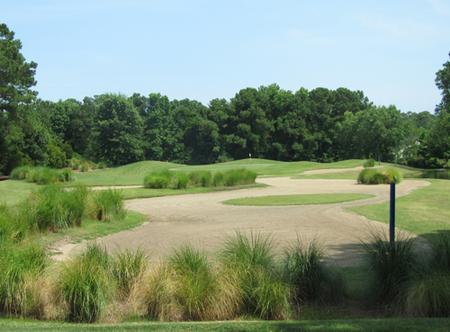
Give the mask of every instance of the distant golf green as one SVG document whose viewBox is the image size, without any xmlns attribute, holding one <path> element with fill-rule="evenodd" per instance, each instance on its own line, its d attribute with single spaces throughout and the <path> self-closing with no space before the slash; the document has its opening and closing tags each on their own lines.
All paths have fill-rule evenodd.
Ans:
<svg viewBox="0 0 450 332">
<path fill-rule="evenodd" d="M 263 196 L 257 197 L 250 197 L 235 199 L 231 199 L 223 202 L 224 204 L 235 205 L 264 206 L 276 206 L 299 205 L 324 204 L 328 204 L 351 201 L 364 199 L 372 197 L 374 195 L 351 193 L 343 193 L 341 194 L 310 194 L 288 195 Z"/>
</svg>

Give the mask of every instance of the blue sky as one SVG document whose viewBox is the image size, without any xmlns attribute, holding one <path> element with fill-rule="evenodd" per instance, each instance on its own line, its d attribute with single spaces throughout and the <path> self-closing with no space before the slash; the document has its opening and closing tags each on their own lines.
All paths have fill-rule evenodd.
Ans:
<svg viewBox="0 0 450 332">
<path fill-rule="evenodd" d="M 261 1 L 212 1 L 131 0 L 113 1 L 78 1 L 0 0 L 0 20 L 6 23 L 23 42 L 23 52 L 26 58 L 37 62 L 37 88 L 40 98 L 54 100 L 72 97 L 79 98 L 107 92 L 117 92 L 126 94 L 160 92 L 172 98 L 192 98 L 206 103 L 213 98 L 230 98 L 241 88 L 278 83 L 283 89 L 296 90 L 300 87 L 312 88 L 319 87 L 336 88 L 341 86 L 363 90 L 368 97 L 377 104 L 394 104 L 404 111 L 432 111 L 441 98 L 434 83 L 435 73 L 448 58 L 450 50 L 450 0 L 392 1 Z"/>
</svg>

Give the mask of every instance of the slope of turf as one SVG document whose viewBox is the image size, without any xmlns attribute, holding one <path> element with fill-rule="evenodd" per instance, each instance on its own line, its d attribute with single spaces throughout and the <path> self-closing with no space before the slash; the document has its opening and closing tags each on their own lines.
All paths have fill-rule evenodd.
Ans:
<svg viewBox="0 0 450 332">
<path fill-rule="evenodd" d="M 394 331 L 399 332 L 432 331 L 440 332 L 448 331 L 448 326 L 450 326 L 450 319 L 414 318 L 409 319 L 391 318 L 373 318 L 371 319 L 347 319 L 325 320 L 281 321 L 239 321 L 217 322 L 181 322 L 177 323 L 147 322 L 142 322 L 115 324 L 76 324 L 27 320 L 13 319 L 0 319 L 0 331 L 7 331 L 109 331 L 223 331 L 240 331 L 253 332 L 260 331 L 265 332 L 292 331 L 307 332 L 311 331 L 320 332 L 325 331 L 329 332 L 338 331 Z"/>
<path fill-rule="evenodd" d="M 433 233 L 440 232 L 450 232 L 450 180 L 440 180 L 428 179 L 431 185 L 417 190 L 406 196 L 397 199 L 396 210 L 397 226 L 402 229 L 433 239 Z M 350 209 L 370 219 L 388 223 L 389 217 L 389 207 L 388 202 L 379 204 L 354 207 Z"/>
<path fill-rule="evenodd" d="M 297 205 L 320 204 L 327 204 L 357 200 L 373 197 L 373 195 L 352 193 L 343 193 L 341 194 L 310 194 L 288 195 L 279 195 L 269 196 L 251 197 L 232 199 L 223 202 L 224 204 L 235 205 L 266 206 L 278 206 Z"/>
<path fill-rule="evenodd" d="M 77 173 L 75 176 L 76 182 L 85 184 L 90 186 L 95 185 L 138 185 L 143 183 L 144 176 L 149 172 L 166 169 L 177 171 L 207 170 L 215 172 L 238 168 L 245 168 L 254 171 L 260 176 L 292 176 L 300 174 L 306 170 L 330 168 L 345 168 L 354 167 L 362 165 L 363 160 L 349 160 L 330 163 L 322 163 L 302 161 L 296 162 L 289 162 L 275 161 L 263 159 L 244 159 L 240 160 L 206 165 L 185 165 L 166 162 L 150 161 L 144 161 L 130 164 L 114 168 L 101 169 L 90 172 L 82 173 Z"/>
</svg>

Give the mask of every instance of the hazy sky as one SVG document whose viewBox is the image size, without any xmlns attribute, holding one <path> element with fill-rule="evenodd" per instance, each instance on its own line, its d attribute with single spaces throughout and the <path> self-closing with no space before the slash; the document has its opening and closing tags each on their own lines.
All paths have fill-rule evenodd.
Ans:
<svg viewBox="0 0 450 332">
<path fill-rule="evenodd" d="M 106 92 L 139 93 L 161 92 L 172 98 L 192 98 L 206 103 L 216 97 L 230 98 L 241 88 L 278 83 L 283 89 L 296 90 L 302 86 L 310 89 L 316 87 L 361 89 L 376 104 L 395 104 L 403 111 L 433 111 L 441 96 L 434 83 L 435 73 L 448 58 L 450 47 L 450 1 L 441 0 L 403 1 L 260 1 L 211 0 L 207 1 L 136 1 L 78 1 L 0 0 L 0 20 L 6 23 L 23 43 L 23 52 L 26 58 L 37 62 L 37 89 L 41 98 L 54 100 L 72 97 L 80 98 Z"/>
</svg>

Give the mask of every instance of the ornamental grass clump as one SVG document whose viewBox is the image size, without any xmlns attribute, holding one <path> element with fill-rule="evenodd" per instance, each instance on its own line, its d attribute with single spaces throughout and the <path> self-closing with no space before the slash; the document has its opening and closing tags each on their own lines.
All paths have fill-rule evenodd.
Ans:
<svg viewBox="0 0 450 332">
<path fill-rule="evenodd" d="M 400 172 L 394 168 L 378 169 L 369 168 L 365 168 L 359 173 L 357 181 L 361 184 L 382 184 L 399 183 L 402 178 Z"/>
<path fill-rule="evenodd" d="M 342 300 L 345 292 L 345 286 L 342 276 L 330 267 L 326 266 L 323 262 L 323 248 L 315 241 L 311 241 L 308 245 L 298 240 L 285 250 L 283 262 L 284 276 L 286 281 L 291 287 L 291 297 L 293 301 L 297 306 L 309 302 L 316 302 L 330 304 L 337 304 Z"/>
<path fill-rule="evenodd" d="M 132 289 L 135 284 L 140 278 L 146 269 L 148 265 L 148 259 L 142 250 L 131 251 L 127 250 L 116 254 L 112 261 L 112 269 L 111 267 L 112 274 L 116 282 L 121 297 L 125 297 L 129 296 Z"/>
<path fill-rule="evenodd" d="M 197 187 L 208 187 L 212 185 L 212 174 L 210 171 L 202 170 L 196 170 L 198 171 L 193 171 L 189 173 L 189 182 L 192 186 Z"/>
<path fill-rule="evenodd" d="M 255 178 L 256 180 L 257 175 L 255 172 L 245 169 L 234 169 L 223 172 L 223 176 L 224 177 L 223 184 L 226 186 L 231 186 L 244 185 L 251 184 L 255 183 Z"/>
<path fill-rule="evenodd" d="M 397 240 L 392 245 L 384 232 L 375 232 L 371 234 L 371 239 L 363 244 L 366 254 L 366 261 L 372 273 L 370 295 L 374 302 L 391 305 L 394 301 L 399 301 L 400 296 L 406 285 L 411 280 L 418 265 L 417 259 L 413 250 L 414 240 L 401 233 L 397 235 Z"/>
<path fill-rule="evenodd" d="M 100 221 L 109 221 L 116 217 L 119 218 L 123 217 L 125 212 L 124 205 L 124 200 L 122 191 L 113 189 L 108 189 L 104 190 L 99 190 L 96 192 L 91 194 L 91 214 L 96 219 Z"/>
<path fill-rule="evenodd" d="M 371 158 L 369 159 L 368 159 L 363 163 L 363 167 L 366 168 L 371 168 L 375 166 L 375 160 Z"/>
<path fill-rule="evenodd" d="M 170 187 L 174 189 L 186 189 L 188 185 L 189 179 L 188 175 L 186 173 L 182 172 L 176 172 L 172 174 L 171 179 Z"/>
<path fill-rule="evenodd" d="M 168 170 L 165 170 L 161 171 L 153 172 L 144 177 L 144 187 L 148 188 L 157 189 L 161 189 L 168 188 L 171 182 L 172 176 L 173 174 Z"/>
<path fill-rule="evenodd" d="M 238 232 L 235 236 L 227 240 L 223 249 L 220 254 L 220 260 L 225 272 L 238 288 L 238 294 L 240 294 L 239 306 L 237 310 L 240 315 L 246 315 L 255 316 L 262 319 L 283 319 L 287 317 L 289 313 L 289 288 L 282 280 L 281 275 L 276 266 L 273 254 L 273 245 L 271 239 L 260 234 L 251 234 L 248 237 Z"/>
<path fill-rule="evenodd" d="M 31 196 L 29 200 L 22 204 L 22 218 L 26 219 L 31 229 L 36 228 L 42 231 L 50 230 L 53 231 L 75 226 L 80 226 L 85 212 L 88 190 L 83 186 L 79 186 L 75 187 L 71 190 L 65 190 L 61 185 L 49 185 L 40 189 Z"/>
<path fill-rule="evenodd" d="M 27 178 L 28 174 L 32 168 L 32 167 L 27 165 L 25 166 L 20 166 L 13 169 L 10 175 L 11 178 L 17 180 L 23 180 Z"/>
<path fill-rule="evenodd" d="M 98 321 L 106 306 L 109 299 L 114 295 L 115 289 L 115 284 L 110 274 L 110 266 L 111 262 L 110 258 L 104 249 L 96 245 L 90 245 L 84 253 L 65 264 L 62 270 L 57 283 L 56 291 L 66 310 L 65 320 L 73 322 L 79 322 L 90 323 Z"/>
<path fill-rule="evenodd" d="M 47 257 L 45 251 L 41 246 L 31 243 L 15 243 L 8 242 L 0 244 L 0 312 L 7 315 L 30 316 L 35 316 L 39 311 L 39 296 L 36 286 L 36 281 L 43 272 L 47 264 Z"/>
</svg>

